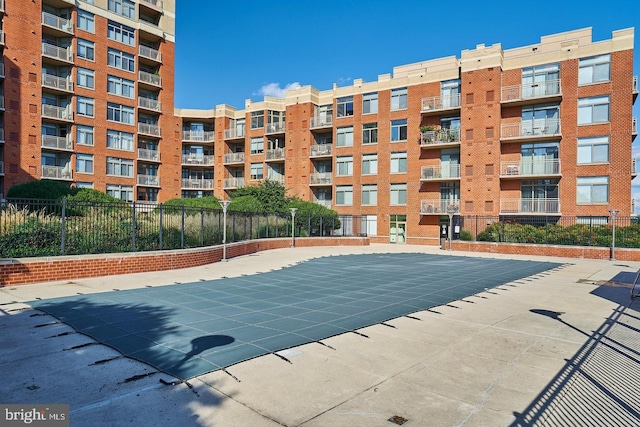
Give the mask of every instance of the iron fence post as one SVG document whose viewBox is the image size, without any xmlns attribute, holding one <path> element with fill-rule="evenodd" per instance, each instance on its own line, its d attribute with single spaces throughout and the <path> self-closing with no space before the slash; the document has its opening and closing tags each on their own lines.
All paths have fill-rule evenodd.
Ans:
<svg viewBox="0 0 640 427">
<path fill-rule="evenodd" d="M 159 249 L 162 250 L 163 248 L 163 204 L 160 204 L 159 207 Z"/>
<path fill-rule="evenodd" d="M 135 252 L 136 250 L 136 207 L 135 200 L 132 205 L 132 251 Z"/>
<path fill-rule="evenodd" d="M 204 246 L 204 208 L 201 208 L 201 219 L 200 224 L 201 228 L 200 239 L 200 245 L 201 247 Z"/>
<path fill-rule="evenodd" d="M 319 226 L 319 230 L 320 236 L 323 236 L 323 216 L 320 216 Z"/>
<path fill-rule="evenodd" d="M 500 218 L 501 224 L 501 242 L 504 242 L 505 240 L 505 225 L 504 218 L 502 218 L 501 220 Z"/>
<path fill-rule="evenodd" d="M 185 207 L 186 206 L 182 205 L 181 210 L 181 249 L 184 249 L 185 229 Z"/>
<path fill-rule="evenodd" d="M 61 224 L 61 255 L 65 255 L 66 233 L 66 198 L 65 196 L 62 200 Z"/>
</svg>

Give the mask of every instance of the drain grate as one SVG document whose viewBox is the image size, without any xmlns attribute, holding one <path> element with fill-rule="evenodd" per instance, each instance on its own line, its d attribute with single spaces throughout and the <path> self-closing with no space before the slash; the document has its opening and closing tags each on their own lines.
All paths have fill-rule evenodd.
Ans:
<svg viewBox="0 0 640 427">
<path fill-rule="evenodd" d="M 393 423 L 398 425 L 402 425 L 406 423 L 409 420 L 405 418 L 397 415 L 395 415 L 390 418 L 387 420 Z"/>
</svg>

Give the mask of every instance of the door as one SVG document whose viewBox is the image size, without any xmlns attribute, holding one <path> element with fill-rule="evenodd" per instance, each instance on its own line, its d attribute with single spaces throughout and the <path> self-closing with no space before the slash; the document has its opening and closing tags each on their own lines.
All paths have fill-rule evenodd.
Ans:
<svg viewBox="0 0 640 427">
<path fill-rule="evenodd" d="M 460 163 L 460 155 L 458 149 L 442 149 L 441 152 L 441 177 L 446 178 L 457 178 L 461 175 L 459 173 Z"/>
<path fill-rule="evenodd" d="M 442 82 L 441 87 L 441 101 L 443 109 L 450 108 L 458 107 L 460 104 L 459 100 L 460 90 L 460 80 L 451 80 L 449 81 Z"/>
<path fill-rule="evenodd" d="M 402 244 L 406 242 L 406 232 L 407 226 L 406 219 L 406 215 L 390 215 L 390 243 L 395 243 Z"/>
</svg>

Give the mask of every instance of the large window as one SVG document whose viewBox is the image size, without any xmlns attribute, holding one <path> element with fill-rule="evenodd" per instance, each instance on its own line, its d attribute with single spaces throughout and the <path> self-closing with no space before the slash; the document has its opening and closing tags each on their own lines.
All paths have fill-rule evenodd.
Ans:
<svg viewBox="0 0 640 427">
<path fill-rule="evenodd" d="M 77 70 L 77 84 L 78 86 L 90 89 L 94 89 L 95 85 L 94 71 L 89 69 L 78 67 Z"/>
<path fill-rule="evenodd" d="M 81 173 L 93 174 L 93 155 L 85 154 L 81 154 L 77 153 L 76 156 L 76 172 Z"/>
<path fill-rule="evenodd" d="M 364 154 L 362 157 L 362 175 L 377 175 L 377 154 Z"/>
<path fill-rule="evenodd" d="M 336 129 L 336 136 L 337 140 L 335 145 L 339 147 L 346 146 L 353 146 L 353 129 L 352 125 L 347 127 L 340 127 Z"/>
<path fill-rule="evenodd" d="M 78 57 L 88 60 L 93 61 L 95 60 L 95 46 L 94 42 L 82 39 L 78 39 L 77 42 L 78 54 L 77 52 Z"/>
<path fill-rule="evenodd" d="M 94 99 L 90 98 L 82 97 L 77 97 L 77 113 L 80 115 L 90 117 L 94 117 Z"/>
<path fill-rule="evenodd" d="M 609 178 L 606 176 L 600 176 L 596 177 L 577 177 L 577 203 L 583 203 L 587 204 L 592 203 L 608 203 L 609 199 L 608 195 L 609 193 Z"/>
<path fill-rule="evenodd" d="M 133 28 L 124 25 L 113 21 L 108 21 L 107 36 L 108 38 L 131 46 L 135 46 L 135 33 Z"/>
<path fill-rule="evenodd" d="M 265 127 L 264 126 L 264 111 L 254 111 L 256 112 L 251 112 L 251 129 L 256 129 Z"/>
<path fill-rule="evenodd" d="M 407 186 L 404 182 L 403 184 L 391 184 L 390 189 L 390 205 L 406 205 L 407 199 Z"/>
<path fill-rule="evenodd" d="M 77 14 L 78 18 L 78 28 L 91 33 L 95 33 L 95 19 L 94 15 L 86 11 L 78 10 Z"/>
<path fill-rule="evenodd" d="M 251 154 L 260 154 L 264 152 L 264 138 L 262 137 L 253 137 L 255 138 L 251 138 L 250 144 Z"/>
<path fill-rule="evenodd" d="M 361 204 L 364 205 L 373 205 L 373 206 L 377 205 L 377 185 L 372 184 L 370 185 L 362 185 L 362 189 Z"/>
<path fill-rule="evenodd" d="M 353 205 L 353 186 L 336 186 L 336 205 Z"/>
<path fill-rule="evenodd" d="M 366 94 L 363 94 L 363 114 L 370 114 L 378 112 L 378 93 L 370 93 Z"/>
<path fill-rule="evenodd" d="M 401 120 L 397 120 L 391 121 L 391 142 L 400 141 L 407 141 L 407 119 L 403 119 Z"/>
<path fill-rule="evenodd" d="M 391 153 L 390 164 L 390 173 L 407 173 L 407 152 L 395 152 Z"/>
<path fill-rule="evenodd" d="M 263 163 L 251 163 L 250 168 L 250 179 L 253 180 L 262 180 L 264 177 L 264 168 Z"/>
<path fill-rule="evenodd" d="M 599 96 L 601 97 L 582 98 L 578 100 L 578 124 L 584 124 L 605 123 L 609 121 L 609 96 Z"/>
<path fill-rule="evenodd" d="M 378 142 L 378 128 L 377 123 L 366 123 L 362 125 L 363 129 L 362 144 L 374 144 Z"/>
<path fill-rule="evenodd" d="M 76 143 L 81 145 L 85 145 L 94 146 L 94 129 L 92 126 L 76 125 Z"/>
<path fill-rule="evenodd" d="M 134 72 L 135 68 L 135 60 L 133 55 L 114 49 L 110 48 L 108 50 L 108 65 L 112 67 L 120 69 L 131 72 Z"/>
<path fill-rule="evenodd" d="M 610 54 L 580 59 L 579 62 L 579 77 L 578 84 L 588 84 L 610 81 L 610 66 L 611 58 Z"/>
<path fill-rule="evenodd" d="M 135 15 L 135 5 L 132 1 L 128 0 L 108 0 L 108 10 L 131 19 L 134 19 Z"/>
<path fill-rule="evenodd" d="M 112 157 L 107 157 L 107 175 L 111 175 L 127 177 L 133 177 L 133 160 L 129 159 L 118 158 Z"/>
<path fill-rule="evenodd" d="M 407 88 L 402 88 L 398 89 L 391 90 L 391 111 L 398 110 L 402 110 L 407 108 Z"/>
<path fill-rule="evenodd" d="M 353 99 L 352 95 L 347 97 L 338 98 L 336 102 L 337 102 L 336 107 L 337 117 L 353 116 L 354 112 Z"/>
<path fill-rule="evenodd" d="M 338 156 L 336 159 L 336 175 L 341 176 L 349 176 L 353 175 L 353 156 Z"/>
<path fill-rule="evenodd" d="M 107 130 L 107 147 L 120 150 L 133 151 L 133 147 L 134 135 L 131 133 L 124 132 L 112 130 Z"/>
<path fill-rule="evenodd" d="M 134 82 L 130 80 L 115 76 L 109 75 L 108 78 L 108 87 L 107 89 L 108 93 L 133 99 L 135 95 Z"/>
<path fill-rule="evenodd" d="M 578 138 L 578 146 L 577 150 L 578 154 L 577 163 L 580 164 L 603 163 L 609 163 L 609 136 L 600 136 L 602 137 Z"/>
<path fill-rule="evenodd" d="M 107 194 L 118 199 L 129 202 L 133 202 L 133 187 L 131 186 L 115 185 L 111 184 L 107 184 L 106 189 Z"/>
<path fill-rule="evenodd" d="M 111 103 L 107 103 L 107 120 L 109 120 L 132 125 L 134 124 L 134 107 Z"/>
</svg>

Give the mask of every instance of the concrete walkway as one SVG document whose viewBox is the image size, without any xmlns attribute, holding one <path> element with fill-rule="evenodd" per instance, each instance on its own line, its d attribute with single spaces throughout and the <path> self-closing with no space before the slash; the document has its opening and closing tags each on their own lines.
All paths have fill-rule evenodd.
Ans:
<svg viewBox="0 0 640 427">
<path fill-rule="evenodd" d="M 640 381 L 640 302 L 630 303 L 629 289 L 606 281 L 628 282 L 640 263 L 534 257 L 529 259 L 571 263 L 560 270 L 513 282 L 451 304 L 359 330 L 359 334 L 349 333 L 281 352 L 289 362 L 270 354 L 182 383 L 143 364 L 119 356 L 117 352 L 28 307 L 24 301 L 87 293 L 189 282 L 269 271 L 319 256 L 380 252 L 420 252 L 459 256 L 490 256 L 455 253 L 423 246 L 373 245 L 366 247 L 297 248 L 269 251 L 192 269 L 30 285 L 0 289 L 0 403 L 70 403 L 72 426 L 151 425 L 208 426 L 393 426 L 389 418 L 414 426 L 603 425 L 640 426 L 640 408 L 637 397 Z M 513 256 L 489 255 L 502 258 L 518 258 Z"/>
</svg>

